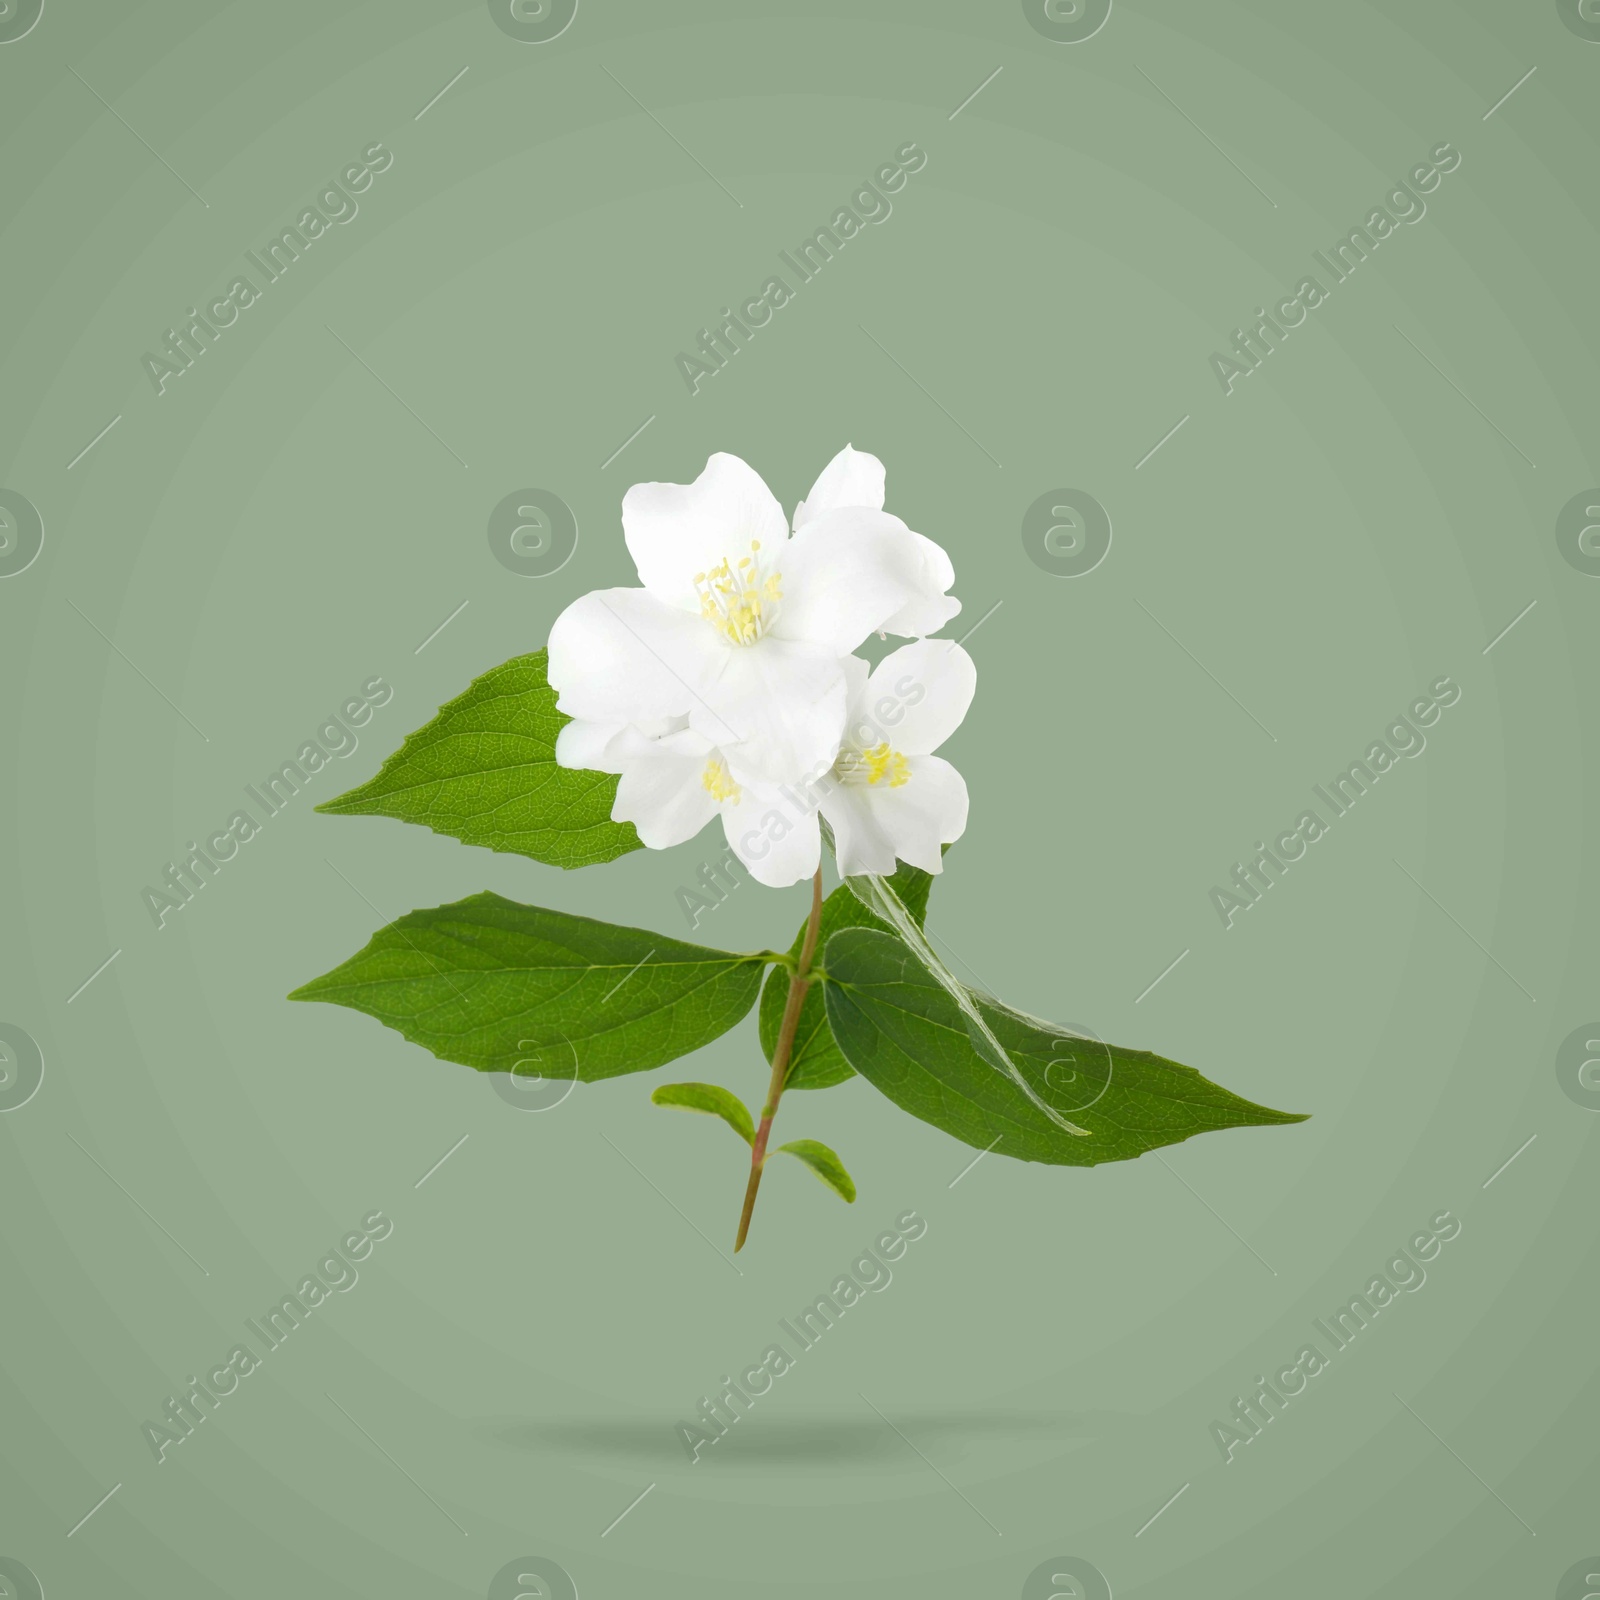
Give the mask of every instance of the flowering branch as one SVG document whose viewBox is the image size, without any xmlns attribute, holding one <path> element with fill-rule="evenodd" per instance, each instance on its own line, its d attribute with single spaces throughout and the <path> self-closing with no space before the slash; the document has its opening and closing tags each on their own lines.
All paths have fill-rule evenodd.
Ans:
<svg viewBox="0 0 1600 1600">
<path fill-rule="evenodd" d="M 958 730 L 975 696 L 977 668 L 959 640 L 934 637 L 960 610 L 948 553 L 886 510 L 883 463 L 846 445 L 790 517 L 747 463 L 715 453 L 693 484 L 639 483 L 622 500 L 623 534 L 641 583 L 576 597 L 555 620 L 547 647 L 487 671 L 389 757 L 376 777 L 318 810 L 395 817 L 471 843 L 569 869 L 684 843 L 715 819 L 752 878 L 776 890 L 812 879 L 809 919 L 786 950 L 725 951 L 483 893 L 410 913 L 380 930 L 366 947 L 290 996 L 362 1010 L 439 1058 L 514 1079 L 556 1106 L 571 1087 L 652 1070 L 720 1039 L 756 1009 L 771 1080 L 759 1121 L 735 1089 L 696 1081 L 657 1085 L 652 1103 L 719 1119 L 749 1148 L 750 1166 L 734 1250 L 745 1245 L 783 1092 L 826 1089 L 861 1076 L 900 1109 L 976 1151 L 1064 1167 L 1124 1161 L 1201 1133 L 1304 1120 L 1240 1097 L 1174 1061 L 1043 1021 L 960 983 L 923 933 L 929 891 L 968 824 L 969 796 L 962 774 L 937 753 Z M 831 1146 L 805 1137 L 778 1144 L 848 1205 L 857 1199 L 856 1181 Z M 855 650 L 890 634 L 907 641 L 872 664 Z M 842 881 L 824 902 L 820 870 L 825 840 Z"/>
</svg>

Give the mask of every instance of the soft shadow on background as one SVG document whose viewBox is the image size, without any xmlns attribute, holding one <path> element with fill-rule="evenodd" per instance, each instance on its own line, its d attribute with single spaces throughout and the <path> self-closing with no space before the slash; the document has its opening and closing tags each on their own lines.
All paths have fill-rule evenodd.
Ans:
<svg viewBox="0 0 1600 1600">
<path fill-rule="evenodd" d="M 892 1425 L 864 1406 L 861 1414 L 837 1412 L 762 1417 L 758 1409 L 701 1452 L 698 1463 L 770 1464 L 806 1468 L 903 1459 L 915 1463 L 914 1450 L 934 1459 L 951 1460 L 991 1448 L 1024 1446 L 1034 1453 L 1096 1438 L 1113 1419 L 1113 1413 L 1052 1414 L 997 1410 L 928 1410 L 896 1413 Z M 687 1463 L 689 1458 L 677 1430 L 678 1418 L 591 1419 L 572 1417 L 485 1423 L 487 1433 L 520 1450 L 583 1462 Z"/>
</svg>

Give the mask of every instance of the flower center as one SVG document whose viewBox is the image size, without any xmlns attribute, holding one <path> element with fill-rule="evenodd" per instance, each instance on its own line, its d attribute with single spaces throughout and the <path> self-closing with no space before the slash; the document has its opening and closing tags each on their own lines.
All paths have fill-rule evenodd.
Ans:
<svg viewBox="0 0 1600 1600">
<path fill-rule="evenodd" d="M 834 772 L 841 782 L 857 786 L 875 786 L 883 783 L 892 788 L 903 786 L 911 777 L 910 765 L 906 755 L 896 751 L 886 741 L 868 749 L 842 751 L 836 762 Z"/>
<path fill-rule="evenodd" d="M 774 622 L 781 597 L 781 573 L 764 570 L 760 554 L 760 541 L 751 540 L 750 553 L 732 566 L 726 558 L 708 572 L 696 573 L 693 582 L 700 599 L 702 615 L 733 645 L 748 645 L 756 643 Z"/>
<path fill-rule="evenodd" d="M 739 800 L 741 792 L 739 785 L 735 783 L 724 761 L 714 755 L 707 761 L 702 777 L 702 787 L 719 803 Z"/>
</svg>

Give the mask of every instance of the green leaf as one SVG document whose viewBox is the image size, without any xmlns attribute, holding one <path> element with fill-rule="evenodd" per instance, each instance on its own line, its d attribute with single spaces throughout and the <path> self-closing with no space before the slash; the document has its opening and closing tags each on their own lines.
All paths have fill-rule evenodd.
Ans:
<svg viewBox="0 0 1600 1600">
<path fill-rule="evenodd" d="M 467 843 L 524 855 L 551 865 L 570 868 L 605 862 L 642 847 L 633 825 L 610 820 L 618 779 L 612 775 L 558 767 L 553 756 L 557 734 L 570 719 L 558 711 L 546 675 L 546 650 L 512 659 L 475 680 L 465 693 L 443 706 L 433 721 L 410 735 L 370 781 L 315 808 L 321 812 L 350 815 L 381 815 L 419 824 Z"/>
<path fill-rule="evenodd" d="M 659 1086 L 651 1095 L 652 1103 L 720 1117 L 749 1145 L 754 1144 L 755 1130 L 751 1114 L 741 1099 L 725 1088 L 707 1083 L 691 1082 Z"/>
<path fill-rule="evenodd" d="M 810 1168 L 818 1178 L 840 1195 L 848 1203 L 854 1203 L 857 1193 L 854 1181 L 834 1151 L 818 1141 L 803 1139 L 790 1142 L 778 1147 L 780 1151 L 792 1154 Z"/>
<path fill-rule="evenodd" d="M 832 1039 L 820 985 L 812 983 L 803 1001 L 784 1089 L 819 1089 L 839 1084 L 856 1075 Z M 847 927 L 869 927 L 888 932 L 887 925 L 867 908 L 846 882 L 839 885 L 824 901 L 817 945 L 817 960 L 832 934 Z M 776 965 L 768 976 L 761 998 L 758 1027 L 761 1045 L 770 1065 L 774 1053 L 789 989 L 789 970 Z M 933 875 L 901 862 L 890 882 L 919 924 L 925 915 Z M 803 922 L 789 953 L 798 960 L 807 925 Z"/>
<path fill-rule="evenodd" d="M 1071 1134 L 1037 1107 L 1026 1092 L 976 1051 L 956 1001 L 897 938 L 860 927 L 835 934 L 826 948 L 826 1005 L 833 1036 L 854 1069 L 903 1109 L 970 1145 L 1023 1160 L 1070 1165 L 1090 1165 L 1131 1158 L 1208 1130 L 1303 1121 L 1303 1117 L 1253 1104 L 1208 1081 L 1195 1070 L 1150 1053 L 1104 1045 L 974 995 L 975 1006 L 1033 1093 L 1088 1136 Z"/>
<path fill-rule="evenodd" d="M 360 953 L 290 994 L 289 999 L 327 1001 L 363 1011 L 441 1058 L 477 1069 L 589 1082 L 653 1068 L 705 1045 L 736 1024 L 753 1005 L 767 954 L 728 954 L 648 932 L 515 903 L 487 891 L 448 905 L 411 912 L 378 932 Z"/>
</svg>

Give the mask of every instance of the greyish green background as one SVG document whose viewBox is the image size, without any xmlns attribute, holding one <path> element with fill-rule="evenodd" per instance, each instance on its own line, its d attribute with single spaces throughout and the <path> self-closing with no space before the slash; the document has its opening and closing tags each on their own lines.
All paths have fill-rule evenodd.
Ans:
<svg viewBox="0 0 1600 1600">
<path fill-rule="evenodd" d="M 1583 511 L 1600 500 L 1594 276 L 1600 20 L 1592 1 L 1407 0 L 1339 6 L 1120 0 L 1091 39 L 1058 42 L 1019 5 L 586 1 L 556 40 L 519 42 L 483 3 L 46 3 L 34 28 L 0 47 L 0 484 L 43 516 L 43 551 L 0 584 L 5 826 L 0 1019 L 43 1049 L 43 1084 L 1 1120 L 5 1594 L 44 1594 L 454 1596 L 514 1595 L 523 1556 L 560 1564 L 583 1597 L 1023 1596 L 1098 1594 L 1091 1566 L 1118 1597 L 1581 1596 L 1596 1564 L 1596 1068 L 1596 727 L 1600 562 Z M 789 505 L 846 440 L 885 458 L 892 507 L 953 552 L 981 689 L 951 754 L 970 781 L 973 820 L 934 896 L 931 929 L 1014 1004 L 1173 1056 L 1310 1123 L 1217 1135 L 1098 1172 L 980 1162 L 859 1084 L 786 1102 L 778 1128 L 835 1144 L 861 1184 L 849 1210 L 797 1166 L 770 1171 L 748 1250 L 728 1259 L 744 1175 L 723 1129 L 649 1106 L 654 1082 L 702 1076 L 760 1095 L 754 1018 L 688 1065 L 588 1088 L 535 1115 L 355 1014 L 283 1001 L 399 912 L 480 890 L 687 935 L 675 902 L 712 840 L 571 875 L 385 821 L 315 816 L 482 669 L 541 644 L 558 609 L 588 587 L 631 581 L 616 511 L 632 481 L 692 478 L 713 449 L 747 457 Z M 929 1231 L 728 1438 L 691 1466 L 673 1428 L 907 1208 Z M 140 893 L 374 675 L 395 690 L 359 741 L 158 932 Z M 140 1427 L 374 1208 L 395 1228 L 339 1294 L 159 1465 Z M 395 158 L 337 227 L 158 398 L 140 359 L 375 140 Z M 1463 697 L 1284 880 L 1225 930 L 1207 895 L 1442 674 Z M 928 164 L 753 343 L 691 396 L 673 360 L 909 140 Z M 1210 1427 L 1442 1209 L 1463 1231 L 1287 1411 L 1225 1465 Z M 1463 159 L 1407 225 L 1229 395 L 1208 360 L 1444 141 Z M 557 494 L 577 516 L 578 550 L 554 576 L 516 575 L 490 551 L 490 512 L 526 487 Z M 1061 488 L 1094 496 L 1115 532 L 1091 574 L 1051 576 L 1024 549 L 1026 509 Z M 805 897 L 744 884 L 699 929 L 735 949 L 792 938 Z"/>
</svg>

